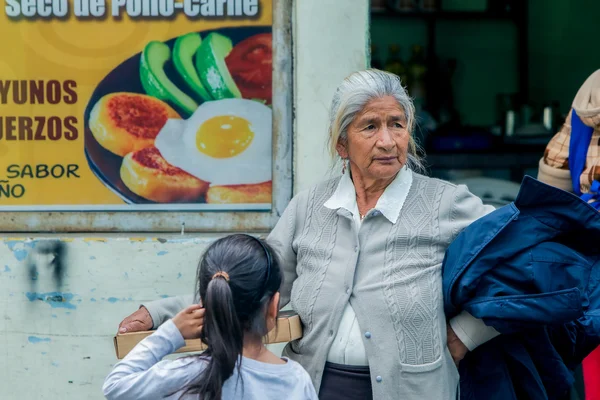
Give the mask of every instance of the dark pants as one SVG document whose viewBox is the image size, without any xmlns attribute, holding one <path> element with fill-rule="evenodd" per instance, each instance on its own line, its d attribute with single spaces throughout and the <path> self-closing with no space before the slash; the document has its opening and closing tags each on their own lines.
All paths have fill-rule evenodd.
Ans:
<svg viewBox="0 0 600 400">
<path fill-rule="evenodd" d="M 369 367 L 363 366 L 353 366 L 331 363 L 327 362 L 324 369 L 319 395 L 319 400 L 372 400 L 373 398 Z"/>
</svg>

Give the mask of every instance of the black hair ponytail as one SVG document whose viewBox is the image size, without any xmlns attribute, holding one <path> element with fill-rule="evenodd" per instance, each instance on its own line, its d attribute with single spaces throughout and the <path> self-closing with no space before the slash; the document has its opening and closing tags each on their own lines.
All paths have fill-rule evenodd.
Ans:
<svg viewBox="0 0 600 400">
<path fill-rule="evenodd" d="M 221 400 L 223 384 L 232 376 L 237 365 L 239 371 L 243 351 L 244 337 L 246 333 L 259 337 L 267 334 L 265 315 L 267 306 L 281 285 L 283 277 L 277 260 L 272 249 L 264 242 L 249 235 L 237 234 L 219 239 L 209 247 L 200 262 L 198 269 L 197 288 L 205 309 L 204 324 L 200 339 L 207 344 L 207 350 L 199 356 L 208 364 L 193 384 L 184 390 L 183 394 L 199 394 L 202 400 Z"/>
<path fill-rule="evenodd" d="M 203 400 L 220 400 L 223 383 L 233 374 L 235 366 L 243 350 L 243 331 L 236 313 L 231 287 L 224 277 L 215 277 L 208 284 L 203 304 L 205 308 L 204 325 L 200 339 L 209 346 L 204 355 L 207 359 L 208 364 L 203 373 L 202 380 L 198 382 L 198 390 Z"/>
</svg>

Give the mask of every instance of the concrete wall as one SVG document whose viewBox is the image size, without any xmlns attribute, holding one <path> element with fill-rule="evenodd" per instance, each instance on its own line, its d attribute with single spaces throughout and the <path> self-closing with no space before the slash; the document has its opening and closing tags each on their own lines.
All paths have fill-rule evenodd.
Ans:
<svg viewBox="0 0 600 400">
<path fill-rule="evenodd" d="M 188 293 L 193 290 L 195 269 L 199 254 L 217 235 L 178 235 L 157 237 L 153 235 L 115 235 L 103 236 L 88 234 L 73 236 L 64 235 L 37 237 L 3 235 L 0 246 L 0 399 L 101 399 L 101 386 L 104 378 L 116 361 L 112 340 L 120 320 L 136 309 L 140 303 L 157 298 Z M 367 1 L 347 0 L 342 8 L 339 1 L 303 0 L 295 3 L 294 18 L 295 90 L 294 182 L 296 192 L 323 178 L 323 171 L 329 167 L 325 146 L 327 130 L 327 109 L 334 89 L 348 73 L 365 67 L 368 29 Z M 62 287 L 57 287 L 47 266 L 50 260 L 37 252 L 43 240 L 58 238 L 65 244 L 65 277 Z M 27 266 L 29 261 L 36 261 L 38 277 L 32 281 Z"/>
<path fill-rule="evenodd" d="M 318 182 L 330 168 L 330 158 L 326 148 L 328 123 L 328 110 L 333 93 L 344 77 L 354 71 L 366 68 L 367 63 L 368 25 L 368 2 L 363 0 L 346 0 L 342 2 L 335 0 L 303 0 L 295 2 L 296 6 L 294 19 L 295 75 L 295 85 L 294 89 L 296 118 L 295 123 L 294 160 L 295 178 L 294 187 L 296 192 Z"/>
</svg>

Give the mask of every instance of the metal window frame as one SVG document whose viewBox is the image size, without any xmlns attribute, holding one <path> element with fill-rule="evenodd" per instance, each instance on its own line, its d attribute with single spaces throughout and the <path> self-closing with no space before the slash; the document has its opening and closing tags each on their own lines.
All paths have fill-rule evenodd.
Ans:
<svg viewBox="0 0 600 400">
<path fill-rule="evenodd" d="M 285 0 L 273 0 L 273 97 L 272 101 L 273 117 L 273 165 L 272 180 L 273 186 L 272 207 L 270 211 L 242 211 L 238 212 L 202 211 L 96 211 L 89 212 L 75 211 L 56 212 L 42 211 L 10 211 L 0 212 L 0 232 L 23 232 L 40 233 L 57 232 L 63 233 L 74 232 L 217 232 L 252 231 L 266 231 L 272 228 L 291 199 L 293 190 L 292 157 L 293 130 L 292 126 L 293 98 L 292 6 L 292 2 Z"/>
</svg>

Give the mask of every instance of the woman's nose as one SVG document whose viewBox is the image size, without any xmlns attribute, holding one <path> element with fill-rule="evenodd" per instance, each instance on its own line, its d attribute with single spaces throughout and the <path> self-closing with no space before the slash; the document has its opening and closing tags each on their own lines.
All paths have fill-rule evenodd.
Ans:
<svg viewBox="0 0 600 400">
<path fill-rule="evenodd" d="M 385 126 L 380 129 L 380 131 L 378 137 L 378 144 L 380 147 L 388 149 L 394 145 L 394 142 L 391 133 L 388 128 Z"/>
</svg>

